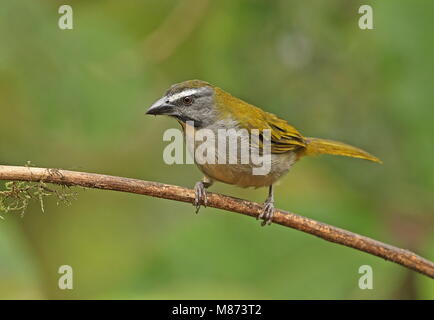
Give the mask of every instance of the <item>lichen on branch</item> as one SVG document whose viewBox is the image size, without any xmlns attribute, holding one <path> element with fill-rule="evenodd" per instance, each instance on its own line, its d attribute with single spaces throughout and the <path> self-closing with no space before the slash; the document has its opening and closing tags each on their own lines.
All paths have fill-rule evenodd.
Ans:
<svg viewBox="0 0 434 320">
<path fill-rule="evenodd" d="M 7 212 L 19 211 L 22 217 L 25 213 L 25 212 L 29 205 L 30 201 L 34 200 L 38 201 L 42 212 L 45 212 L 44 200 L 48 197 L 54 196 L 57 202 L 57 205 L 70 205 L 72 200 L 76 199 L 78 193 L 70 191 L 69 187 L 63 186 L 57 187 L 57 188 L 49 186 L 43 181 L 36 182 L 18 181 L 10 181 L 5 183 L 4 190 L 0 190 L 0 212 L 9 213 Z M 4 219 L 4 218 L 0 213 L 0 218 Z"/>
</svg>

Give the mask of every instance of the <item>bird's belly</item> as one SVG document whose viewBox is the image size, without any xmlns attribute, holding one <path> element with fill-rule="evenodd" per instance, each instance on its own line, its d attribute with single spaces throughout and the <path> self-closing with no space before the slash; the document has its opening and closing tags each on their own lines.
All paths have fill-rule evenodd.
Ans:
<svg viewBox="0 0 434 320">
<path fill-rule="evenodd" d="M 195 160 L 196 164 L 205 175 L 214 180 L 242 187 L 253 187 L 257 188 L 271 185 L 288 172 L 288 171 L 295 162 L 297 158 L 296 153 L 292 151 L 279 154 L 271 154 L 271 163 L 268 170 L 263 174 L 259 174 L 252 169 L 258 168 L 258 165 L 254 165 L 249 158 L 250 163 L 244 164 L 240 159 L 240 154 L 239 145 L 234 145 L 228 144 L 225 153 L 215 147 L 219 145 L 215 140 L 210 144 L 210 148 L 212 161 L 197 161 L 197 156 L 196 151 L 202 142 L 195 140 L 195 136 L 191 134 L 195 131 L 191 127 L 190 130 L 184 130 L 187 140 L 187 146 L 189 151 Z M 222 122 L 215 125 L 215 128 L 210 129 L 215 133 L 220 128 L 232 128 L 237 126 L 232 122 L 228 125 Z M 237 155 L 237 163 L 232 164 L 228 156 L 232 153 Z M 226 159 L 225 164 L 218 163 L 219 158 Z M 254 148 L 250 145 L 249 154 L 251 155 Z M 259 153 L 255 148 L 255 154 Z M 214 135 L 218 138 L 218 133 Z"/>
<path fill-rule="evenodd" d="M 197 164 L 198 166 L 205 175 L 214 180 L 242 187 L 256 187 L 254 188 L 268 186 L 274 183 L 285 174 L 286 174 L 294 163 L 296 158 L 295 153 L 291 152 L 281 154 L 271 154 L 271 164 L 269 172 L 265 174 L 254 174 L 253 170 L 255 166 L 251 164 Z"/>
</svg>

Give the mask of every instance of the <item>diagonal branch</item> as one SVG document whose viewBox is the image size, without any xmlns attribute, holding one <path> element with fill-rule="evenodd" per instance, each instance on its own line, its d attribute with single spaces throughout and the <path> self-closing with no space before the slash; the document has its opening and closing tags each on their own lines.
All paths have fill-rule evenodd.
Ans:
<svg viewBox="0 0 434 320">
<path fill-rule="evenodd" d="M 17 181 L 26 181 L 50 183 L 68 186 L 80 186 L 84 187 L 125 192 L 191 203 L 194 201 L 194 191 L 183 187 L 135 179 L 97 174 L 56 169 L 10 166 L 0 166 L 0 180 Z M 328 241 L 354 248 L 396 263 L 430 277 L 434 279 L 434 263 L 417 255 L 410 251 L 403 249 L 323 223 L 292 213 L 277 209 L 272 222 L 314 235 Z M 260 204 L 215 193 L 208 193 L 208 206 L 239 213 L 253 217 L 257 217 L 261 213 L 262 205 Z"/>
</svg>

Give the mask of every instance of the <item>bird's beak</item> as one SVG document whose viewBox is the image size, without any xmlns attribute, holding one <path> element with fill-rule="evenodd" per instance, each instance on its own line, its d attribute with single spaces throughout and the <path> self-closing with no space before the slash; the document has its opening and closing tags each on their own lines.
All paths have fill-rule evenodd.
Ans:
<svg viewBox="0 0 434 320">
<path fill-rule="evenodd" d="M 153 115 L 169 115 L 173 114 L 175 107 L 176 106 L 167 102 L 167 98 L 163 97 L 157 101 L 147 110 L 146 114 Z"/>
</svg>

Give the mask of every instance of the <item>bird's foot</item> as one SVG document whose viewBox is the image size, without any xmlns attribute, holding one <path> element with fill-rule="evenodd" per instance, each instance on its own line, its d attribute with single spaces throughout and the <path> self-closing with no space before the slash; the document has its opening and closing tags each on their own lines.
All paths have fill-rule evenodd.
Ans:
<svg viewBox="0 0 434 320">
<path fill-rule="evenodd" d="M 269 225 L 273 222 L 272 221 L 274 214 L 274 203 L 271 199 L 267 199 L 264 204 L 263 209 L 261 213 L 257 218 L 257 219 L 261 219 L 263 220 L 261 224 L 261 226 Z"/>
<path fill-rule="evenodd" d="M 196 208 L 196 214 L 199 212 L 200 208 L 202 205 L 206 207 L 207 205 L 207 192 L 204 183 L 201 181 L 196 183 L 194 188 L 195 192 L 195 196 L 194 205 Z"/>
</svg>

